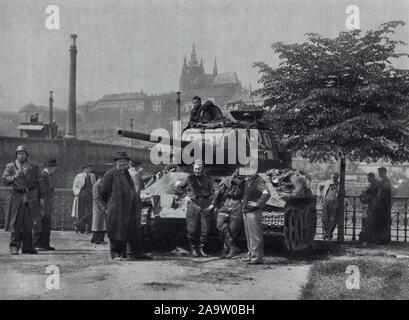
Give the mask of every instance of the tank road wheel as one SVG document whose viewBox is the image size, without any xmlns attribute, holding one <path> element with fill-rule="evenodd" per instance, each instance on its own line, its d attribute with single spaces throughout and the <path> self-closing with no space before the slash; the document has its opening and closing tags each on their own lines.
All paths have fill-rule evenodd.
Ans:
<svg viewBox="0 0 409 320">
<path fill-rule="evenodd" d="M 285 208 L 284 219 L 283 234 L 284 232 L 284 243 L 287 250 L 290 251 L 292 250 L 291 244 L 290 233 L 290 223 L 291 209 L 293 208 Z"/>
<path fill-rule="evenodd" d="M 289 207 L 286 211 L 285 223 L 284 230 L 285 240 L 288 250 L 293 251 L 293 250 L 297 250 L 299 244 L 298 223 L 298 215 L 295 208 L 293 207 Z"/>
<path fill-rule="evenodd" d="M 312 242 L 311 238 L 313 239 L 311 235 L 312 227 L 313 224 L 311 218 L 310 208 L 306 207 L 299 208 L 290 206 L 286 209 L 285 213 L 284 234 L 285 245 L 289 251 L 298 251 L 307 248 Z"/>
<path fill-rule="evenodd" d="M 309 205 L 308 211 L 307 220 L 309 224 L 308 229 L 308 237 L 307 242 L 308 240 L 308 245 L 312 245 L 313 242 L 315 238 L 316 230 L 316 225 L 317 221 L 316 210 L 315 204 L 310 206 Z"/>
</svg>

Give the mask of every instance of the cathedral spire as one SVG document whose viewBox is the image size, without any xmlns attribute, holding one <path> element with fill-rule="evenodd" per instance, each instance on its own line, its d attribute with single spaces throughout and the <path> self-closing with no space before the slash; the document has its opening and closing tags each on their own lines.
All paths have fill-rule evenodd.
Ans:
<svg viewBox="0 0 409 320">
<path fill-rule="evenodd" d="M 198 66 L 198 63 L 195 50 L 195 44 L 193 43 L 192 51 L 191 55 L 190 64 L 192 66 Z"/>
<path fill-rule="evenodd" d="M 187 69 L 187 60 L 186 55 L 185 55 L 183 63 L 182 72 Z"/>
<path fill-rule="evenodd" d="M 217 62 L 215 57 L 213 70 L 213 74 L 215 77 L 218 73 L 217 66 Z"/>
</svg>

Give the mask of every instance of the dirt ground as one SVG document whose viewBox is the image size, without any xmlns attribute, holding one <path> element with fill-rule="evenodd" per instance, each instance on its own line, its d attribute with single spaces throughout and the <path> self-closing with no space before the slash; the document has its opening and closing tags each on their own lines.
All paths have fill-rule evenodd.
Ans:
<svg viewBox="0 0 409 320">
<path fill-rule="evenodd" d="M 175 253 L 153 253 L 154 261 L 110 262 L 108 245 L 94 245 L 89 242 L 90 235 L 78 234 L 71 232 L 52 232 L 52 244 L 59 250 L 52 252 L 41 252 L 37 255 L 25 255 L 11 256 L 8 251 L 9 233 L 0 230 L 0 299 L 201 299 L 205 300 L 214 299 L 297 299 L 306 280 L 312 262 L 301 257 L 293 258 L 284 253 L 271 253 L 265 257 L 265 264 L 249 266 L 239 259 L 233 260 L 221 260 L 217 256 L 195 259 Z M 57 265 L 60 275 L 60 288 L 48 290 L 46 286 L 47 279 L 52 280 L 46 271 L 49 265 Z M 52 279 L 56 279 L 53 273 Z"/>
</svg>

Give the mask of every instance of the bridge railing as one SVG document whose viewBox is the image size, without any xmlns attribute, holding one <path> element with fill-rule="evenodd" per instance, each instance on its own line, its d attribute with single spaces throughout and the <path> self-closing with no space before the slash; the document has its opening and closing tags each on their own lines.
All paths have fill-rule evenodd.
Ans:
<svg viewBox="0 0 409 320">
<path fill-rule="evenodd" d="M 55 199 L 52 223 L 52 230 L 73 230 L 73 226 L 74 220 L 71 216 L 73 197 L 72 189 L 55 189 Z M 362 222 L 363 206 L 360 200 L 359 196 L 345 196 L 345 211 L 344 232 L 346 240 L 359 240 L 359 232 L 362 230 Z M 391 214 L 392 218 L 391 231 L 393 241 L 408 241 L 408 208 L 409 198 L 405 197 L 394 197 L 392 200 L 392 210 Z M 10 188 L 0 187 L 0 229 L 4 228 L 5 221 L 6 199 L 10 192 Z M 317 227 L 316 231 L 318 239 L 323 234 L 322 219 L 322 209 L 318 204 L 317 209 Z M 335 230 L 334 237 L 337 234 Z"/>
<path fill-rule="evenodd" d="M 344 230 L 345 240 L 358 240 L 360 231 L 362 230 L 362 217 L 364 210 L 364 206 L 361 202 L 359 196 L 345 196 Z M 409 197 L 393 197 L 392 200 L 391 221 L 392 219 L 391 230 L 392 241 L 401 241 L 408 242 L 408 209 Z M 322 217 L 322 208 L 317 205 L 317 228 L 316 232 L 318 236 L 323 234 Z M 335 238 L 337 234 L 335 230 L 334 234 Z"/>
<path fill-rule="evenodd" d="M 55 198 L 53 214 L 52 221 L 52 229 L 64 231 L 65 230 L 73 230 L 73 226 L 74 220 L 71 216 L 73 198 L 73 193 L 71 189 L 55 189 Z M 3 229 L 5 224 L 5 218 L 6 204 L 7 198 L 10 193 L 11 189 L 10 188 L 0 187 L 0 229 Z"/>
</svg>

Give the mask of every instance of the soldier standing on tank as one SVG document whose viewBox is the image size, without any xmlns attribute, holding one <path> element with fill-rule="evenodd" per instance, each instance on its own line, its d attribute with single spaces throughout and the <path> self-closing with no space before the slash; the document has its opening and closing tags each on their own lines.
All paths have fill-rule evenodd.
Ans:
<svg viewBox="0 0 409 320">
<path fill-rule="evenodd" d="M 271 196 L 270 192 L 267 187 L 263 179 L 257 174 L 245 177 L 245 188 L 243 200 L 243 218 L 248 250 L 248 256 L 246 260 L 247 264 L 259 264 L 263 263 L 264 249 L 262 218 L 262 212 L 265 206 L 265 204 Z"/>
<path fill-rule="evenodd" d="M 33 248 L 32 237 L 33 228 L 37 228 L 41 218 L 41 207 L 44 208 L 44 199 L 45 189 L 40 167 L 36 164 L 28 160 L 28 152 L 26 146 L 18 146 L 16 150 L 16 161 L 7 164 L 1 179 L 5 185 L 12 186 L 12 190 L 9 199 L 6 212 L 6 218 L 5 231 L 11 231 L 10 252 L 13 255 L 17 255 L 22 245 L 22 254 L 36 254 L 38 251 Z"/>
<path fill-rule="evenodd" d="M 128 170 L 131 177 L 134 183 L 137 196 L 140 197 L 141 192 L 145 187 L 145 185 L 142 176 L 137 167 L 140 163 L 138 160 L 134 159 L 133 159 L 129 161 L 129 166 Z"/>
<path fill-rule="evenodd" d="M 185 181 L 180 181 L 177 185 L 177 187 L 186 188 L 188 204 L 187 205 L 186 219 L 187 227 L 187 236 L 189 243 L 191 252 L 193 257 L 197 257 L 201 256 L 206 257 L 208 256 L 205 251 L 205 247 L 208 242 L 212 220 L 212 210 L 209 209 L 212 200 L 211 198 L 213 194 L 213 180 L 205 174 L 203 164 L 201 161 L 195 161 L 193 168 L 193 174 L 190 174 Z"/>
<path fill-rule="evenodd" d="M 223 242 L 223 248 L 221 258 L 225 258 L 230 259 L 235 257 L 240 254 L 240 250 L 237 244 L 237 239 L 238 239 L 243 226 L 242 201 L 244 194 L 245 183 L 244 178 L 239 176 L 239 169 L 236 169 L 232 176 L 224 178 L 219 185 L 219 187 L 214 196 L 212 203 L 209 207 L 209 210 L 212 210 L 214 206 L 219 207 L 217 217 L 217 227 L 220 233 L 221 238 Z"/>
<path fill-rule="evenodd" d="M 52 218 L 54 199 L 54 190 L 52 182 L 52 176 L 57 169 L 58 164 L 56 158 L 49 158 L 44 164 L 44 168 L 41 173 L 43 178 L 45 188 L 44 201 L 44 206 L 41 219 L 41 228 L 36 228 L 33 232 L 33 239 L 34 247 L 39 251 L 51 251 L 56 249 L 50 246 L 50 238 L 52 222 Z"/>
</svg>

